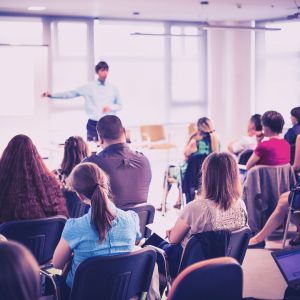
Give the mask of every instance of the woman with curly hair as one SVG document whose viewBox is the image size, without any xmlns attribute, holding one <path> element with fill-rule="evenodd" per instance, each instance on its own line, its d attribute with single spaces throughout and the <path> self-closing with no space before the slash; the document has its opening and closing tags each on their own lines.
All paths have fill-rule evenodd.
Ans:
<svg viewBox="0 0 300 300">
<path fill-rule="evenodd" d="M 87 145 L 83 139 L 79 136 L 72 136 L 65 141 L 64 148 L 64 156 L 61 164 L 61 168 L 53 171 L 56 177 L 61 183 L 61 188 L 64 190 L 66 187 L 66 180 L 76 165 L 77 165 L 85 158 L 89 155 L 89 150 Z"/>
<path fill-rule="evenodd" d="M 0 224 L 10 221 L 35 219 L 49 217 L 57 215 L 63 215 L 68 216 L 66 204 L 58 183 L 53 174 L 48 170 L 31 139 L 24 135 L 16 135 L 9 143 L 5 149 L 0 160 Z"/>
</svg>

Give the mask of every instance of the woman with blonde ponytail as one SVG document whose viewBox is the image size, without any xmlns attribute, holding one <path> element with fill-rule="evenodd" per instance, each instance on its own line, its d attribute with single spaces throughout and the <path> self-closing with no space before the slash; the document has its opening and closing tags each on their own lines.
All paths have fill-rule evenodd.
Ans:
<svg viewBox="0 0 300 300">
<path fill-rule="evenodd" d="M 76 166 L 69 176 L 67 184 L 75 191 L 82 201 L 90 205 L 89 213 L 80 218 L 74 219 L 70 219 L 66 222 L 61 239 L 55 251 L 53 258 L 53 264 L 55 268 L 62 269 L 65 276 L 67 272 L 66 284 L 61 284 L 62 299 L 68 299 L 71 289 L 74 272 L 79 263 L 91 257 L 100 256 L 109 256 L 130 253 L 133 249 L 135 244 L 135 240 L 141 237 L 139 230 L 139 217 L 135 212 L 131 211 L 126 212 L 116 208 L 110 199 L 110 189 L 108 175 L 96 165 L 92 163 L 83 163 Z M 72 253 L 74 255 L 70 271 L 66 268 L 72 259 Z"/>
<path fill-rule="evenodd" d="M 181 166 L 181 174 L 184 179 L 185 172 L 187 168 L 189 159 L 193 156 L 198 155 L 204 155 L 202 154 L 208 155 L 211 153 L 219 151 L 220 149 L 218 138 L 211 120 L 205 117 L 203 117 L 198 120 L 197 125 L 197 129 L 191 134 L 187 143 L 184 150 L 185 161 L 177 164 Z M 165 174 L 165 181 L 167 176 L 173 178 L 177 179 L 179 183 L 179 172 L 177 168 L 173 166 L 169 166 L 168 174 Z M 179 192 L 179 196 L 175 205 L 174 204 L 174 208 L 181 208 L 181 196 Z M 171 184 L 168 184 L 167 194 L 171 187 Z M 162 210 L 162 202 L 160 206 L 157 210 L 160 211 Z M 200 136 L 200 140 L 196 139 L 196 136 Z"/>
</svg>

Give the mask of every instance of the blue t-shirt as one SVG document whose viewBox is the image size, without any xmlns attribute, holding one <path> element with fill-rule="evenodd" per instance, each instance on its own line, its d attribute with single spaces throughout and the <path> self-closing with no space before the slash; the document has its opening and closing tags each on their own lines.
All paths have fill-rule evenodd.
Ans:
<svg viewBox="0 0 300 300">
<path fill-rule="evenodd" d="M 73 250 L 74 256 L 71 270 L 68 274 L 66 282 L 69 287 L 71 287 L 75 270 L 79 263 L 91 257 L 120 255 L 131 252 L 135 244 L 135 240 L 141 238 L 141 234 L 139 230 L 139 217 L 134 211 L 123 211 L 117 208 L 112 203 L 108 203 L 110 208 L 116 214 L 116 218 L 112 222 L 113 227 L 109 231 L 106 238 L 101 245 L 98 243 L 99 235 L 96 231 L 91 228 L 91 208 L 87 214 L 77 219 L 70 218 L 66 223 L 63 231 L 62 236 L 69 244 L 71 249 Z"/>
</svg>

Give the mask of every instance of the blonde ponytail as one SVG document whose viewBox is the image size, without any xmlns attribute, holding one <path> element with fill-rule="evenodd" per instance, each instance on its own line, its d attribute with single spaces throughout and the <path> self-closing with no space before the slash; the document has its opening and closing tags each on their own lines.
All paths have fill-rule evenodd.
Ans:
<svg viewBox="0 0 300 300">
<path fill-rule="evenodd" d="M 200 134 L 205 134 L 210 136 L 211 144 L 211 148 L 212 152 L 217 152 L 219 149 L 219 145 L 218 138 L 211 120 L 205 117 L 198 119 L 197 126 L 200 131 Z"/>
</svg>

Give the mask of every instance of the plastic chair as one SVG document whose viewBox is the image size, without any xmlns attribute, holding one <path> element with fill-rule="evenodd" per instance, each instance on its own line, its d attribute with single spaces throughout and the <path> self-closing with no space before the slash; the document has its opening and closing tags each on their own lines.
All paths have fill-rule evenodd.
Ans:
<svg viewBox="0 0 300 300">
<path fill-rule="evenodd" d="M 244 150 L 239 153 L 237 161 L 238 161 L 238 164 L 242 165 L 246 165 L 249 159 L 252 155 L 253 154 L 253 150 Z"/>
<path fill-rule="evenodd" d="M 16 241 L 26 246 L 33 254 L 40 265 L 44 265 L 52 259 L 55 250 L 61 237 L 62 232 L 67 218 L 63 216 L 56 216 L 52 217 L 30 220 L 26 220 L 14 221 L 3 223 L 0 227 L 0 234 L 4 235 L 8 239 Z"/>
<path fill-rule="evenodd" d="M 190 158 L 186 171 L 184 179 L 182 181 L 182 188 L 183 198 L 185 198 L 185 200 L 186 204 L 187 204 L 195 199 L 195 192 L 201 188 L 201 179 L 202 175 L 201 171 L 202 165 L 207 155 L 203 154 L 201 155 L 195 155 Z"/>
<path fill-rule="evenodd" d="M 179 268 L 178 273 L 179 274 L 188 267 L 198 262 L 217 257 L 226 256 L 231 233 L 227 230 L 223 230 L 221 231 L 215 231 L 203 232 L 193 235 L 188 241 L 183 251 Z M 171 278 L 169 274 L 169 269 L 167 259 L 167 255 L 164 250 L 154 247 L 162 256 L 164 260 L 165 266 L 166 274 L 159 274 L 160 282 L 160 290 L 162 294 L 164 290 L 167 286 L 167 291 L 169 291 L 174 278 Z"/>
<path fill-rule="evenodd" d="M 288 200 L 290 205 L 289 208 L 288 215 L 284 232 L 283 240 L 282 245 L 282 249 L 284 249 L 288 231 L 289 226 L 291 219 L 292 214 L 296 211 L 299 211 L 300 209 L 299 197 L 300 191 L 300 184 L 297 184 L 292 190 L 290 194 L 289 193 L 289 198 Z M 296 202 L 295 200 L 295 196 L 297 196 L 296 198 Z"/>
<path fill-rule="evenodd" d="M 140 223 L 140 231 L 142 235 L 141 239 L 136 240 L 136 244 L 138 244 L 142 238 L 147 238 L 151 236 L 151 230 L 145 226 L 153 223 L 155 212 L 155 208 L 153 205 L 146 203 L 142 203 L 144 204 L 140 204 L 124 209 L 126 211 L 130 210 L 134 211 L 138 214 Z"/>
<path fill-rule="evenodd" d="M 181 167 L 177 166 L 177 168 L 181 175 L 179 178 L 179 193 L 180 191 L 182 201 L 181 208 L 185 208 L 186 204 L 195 199 L 195 195 L 196 191 L 200 188 L 201 182 L 201 169 L 203 162 L 208 155 L 202 154 L 204 155 L 195 155 L 190 158 L 185 174 L 184 178 L 182 179 Z M 162 207 L 162 216 L 166 211 L 166 206 L 167 184 L 178 184 L 177 180 L 173 178 L 169 178 L 164 182 L 164 186 L 163 199 L 164 199 Z M 168 169 L 165 173 L 168 174 Z"/>
<path fill-rule="evenodd" d="M 158 150 L 168 150 L 168 155 L 167 160 L 169 163 L 169 149 L 174 148 L 176 148 L 176 146 L 172 144 L 169 143 L 170 137 L 170 133 L 167 142 L 165 142 L 166 140 L 164 129 L 162 125 L 150 125 L 148 126 L 141 126 L 140 130 L 142 135 L 142 140 L 147 142 L 147 144 L 150 151 L 151 149 Z M 153 144 L 153 142 L 158 142 L 161 141 L 165 143 L 161 143 Z"/>
<path fill-rule="evenodd" d="M 227 257 L 221 257 L 219 258 L 211 259 L 194 264 L 185 269 L 175 280 L 168 296 L 168 300 L 180 300 L 184 299 L 195 300 L 242 300 L 243 282 L 243 275 L 241 267 L 235 259 Z"/>
<path fill-rule="evenodd" d="M 72 218 L 78 218 L 88 213 L 90 207 L 89 205 L 84 203 L 77 195 L 76 192 L 65 190 L 63 193 L 66 200 L 66 204 L 68 209 L 69 215 Z"/>
<path fill-rule="evenodd" d="M 230 241 L 227 250 L 227 254 L 225 255 L 234 258 L 242 265 L 247 249 L 249 241 L 252 236 L 251 229 L 247 226 L 246 226 L 238 230 L 234 231 L 231 232 L 231 234 Z"/>
<path fill-rule="evenodd" d="M 76 269 L 73 280 L 70 300 L 128 300 L 132 297 L 138 294 L 147 293 L 149 289 L 156 260 L 156 254 L 154 250 L 150 248 L 144 248 L 144 249 L 124 255 L 114 256 L 96 257 L 90 258 L 80 263 Z"/>
</svg>

